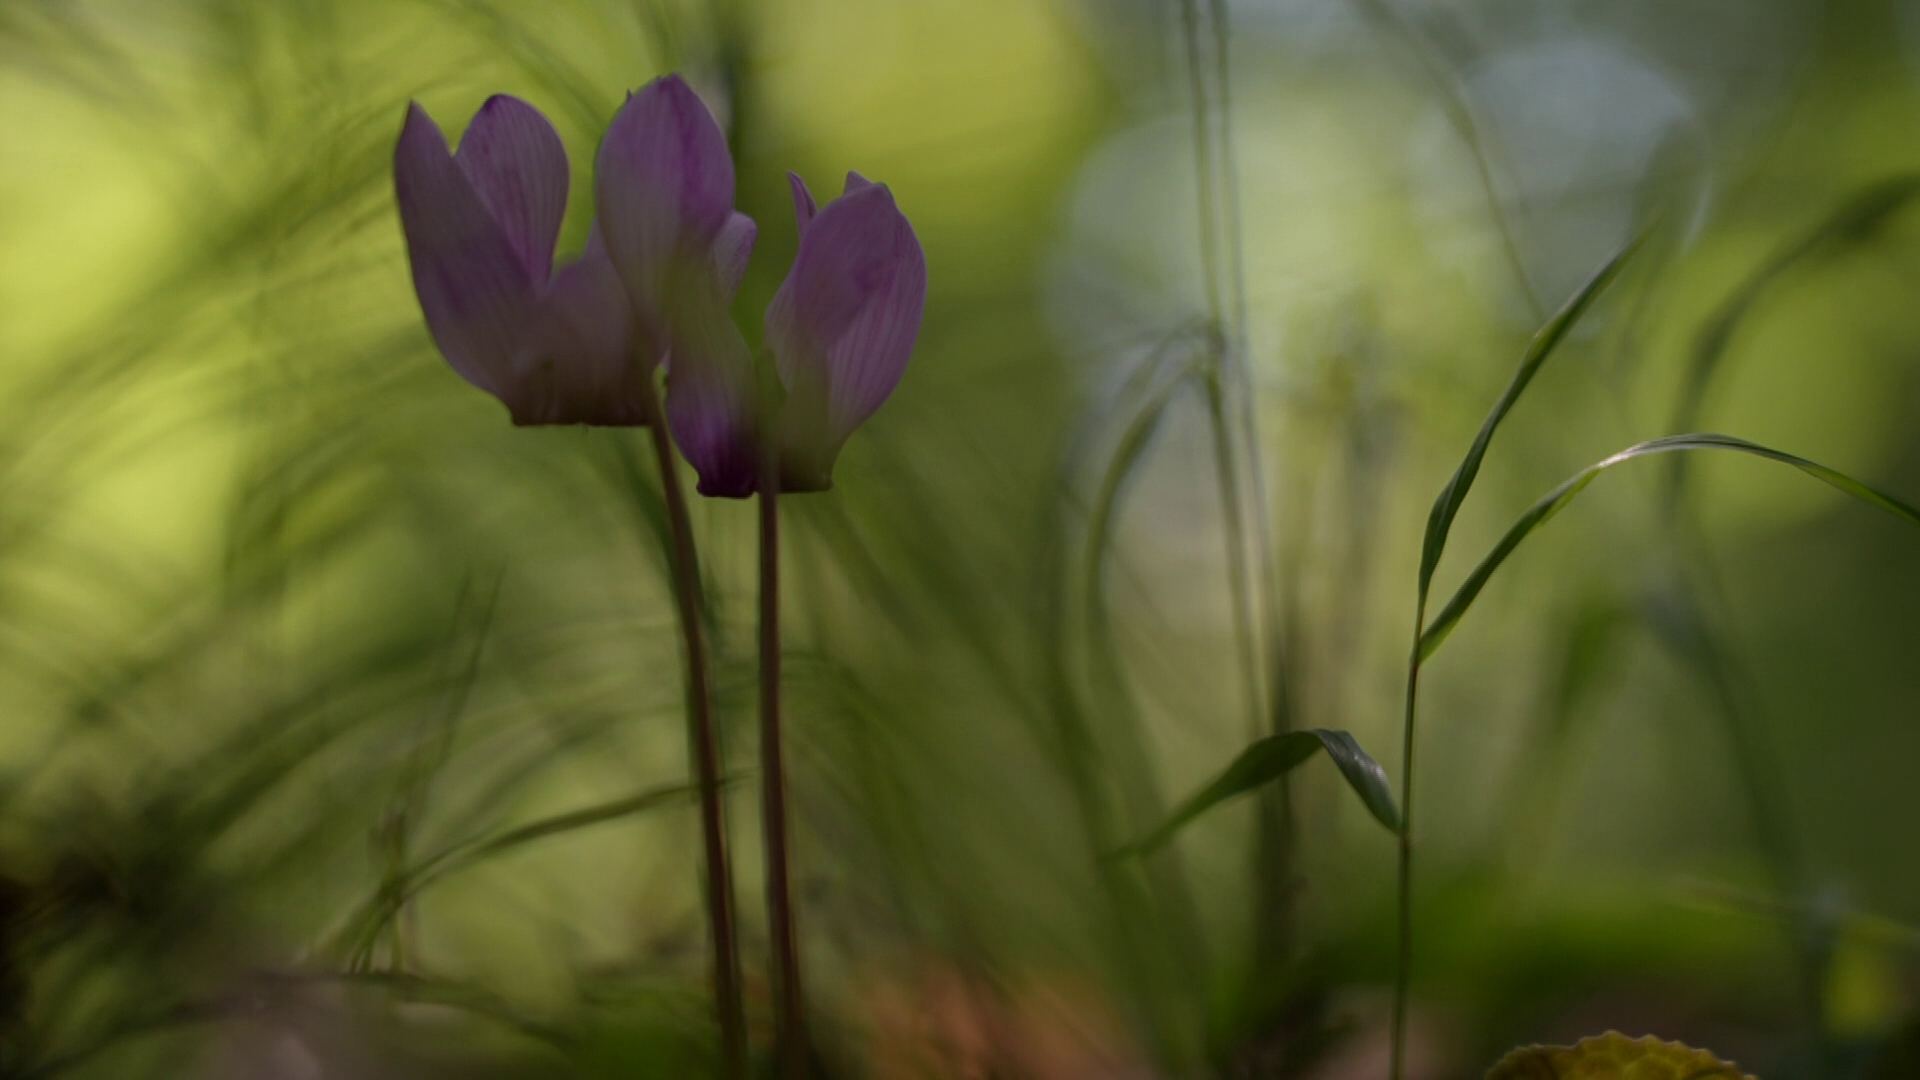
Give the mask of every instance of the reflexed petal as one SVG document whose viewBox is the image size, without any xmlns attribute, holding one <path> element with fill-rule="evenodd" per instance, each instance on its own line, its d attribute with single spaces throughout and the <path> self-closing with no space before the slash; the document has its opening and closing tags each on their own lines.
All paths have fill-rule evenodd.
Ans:
<svg viewBox="0 0 1920 1080">
<path fill-rule="evenodd" d="M 671 355 L 667 366 L 666 415 L 675 443 L 699 475 L 698 493 L 712 497 L 746 497 L 755 491 L 758 457 L 754 370 L 748 348 L 717 290 L 680 290 L 673 299 Z"/>
<path fill-rule="evenodd" d="M 803 179 L 795 173 L 789 172 L 789 180 L 795 207 L 797 233 L 803 234 L 816 215 L 817 211 L 816 203 Z"/>
<path fill-rule="evenodd" d="M 604 252 L 590 241 L 586 254 L 559 270 L 547 292 L 536 337 L 527 351 L 506 400 L 516 424 L 586 424 L 604 426 L 638 426 L 644 423 L 637 381 L 652 374 L 635 363 L 632 346 L 631 308 L 621 281 Z"/>
<path fill-rule="evenodd" d="M 544 283 L 552 273 L 555 246 L 565 210 L 570 176 L 564 145 L 548 120 L 535 107 L 509 95 L 494 95 L 483 105 L 463 135 L 455 158 L 525 265 L 531 279 Z"/>
<path fill-rule="evenodd" d="M 843 443 L 892 393 L 903 373 L 919 330 L 927 288 L 925 256 L 914 232 L 885 187 L 850 174 L 850 193 L 821 210 L 805 234 L 791 274 L 767 314 L 767 338 L 787 393 L 777 416 L 782 491 L 820 491 L 831 486 L 832 466 Z"/>
<path fill-rule="evenodd" d="M 909 222 L 896 212 L 898 225 L 892 257 L 892 274 L 843 336 L 830 348 L 826 381 L 829 389 L 828 428 L 836 439 L 843 440 L 878 409 L 897 385 L 908 362 L 920 328 L 926 298 L 927 269 L 923 250 Z"/>
<path fill-rule="evenodd" d="M 731 216 L 719 235 L 714 246 L 714 260 L 724 294 L 731 301 L 748 267 L 757 234 L 757 225 L 751 218 L 735 211 Z"/>
<path fill-rule="evenodd" d="M 828 348 L 843 335 L 892 274 L 896 234 L 904 223 L 884 186 L 874 186 L 834 201 L 821 210 L 804 232 L 791 271 L 769 307 L 766 317 L 766 342 L 775 355 L 781 380 L 791 389 L 803 367 L 824 365 Z"/>
<path fill-rule="evenodd" d="M 596 201 L 610 256 L 641 313 L 656 311 L 664 303 L 665 276 L 675 268 L 686 269 L 689 254 L 705 259 L 731 216 L 735 182 L 733 166 L 723 133 L 698 96 L 677 76 L 665 76 L 629 98 L 611 124 L 600 147 L 596 169 Z"/>
<path fill-rule="evenodd" d="M 537 283 L 451 153 L 439 127 L 417 103 L 411 104 L 395 152 L 395 190 L 415 287 L 427 324 L 438 347 L 457 373 L 477 387 L 498 394 L 512 379 L 512 363 L 524 343 L 528 321 L 537 307 Z"/>
</svg>

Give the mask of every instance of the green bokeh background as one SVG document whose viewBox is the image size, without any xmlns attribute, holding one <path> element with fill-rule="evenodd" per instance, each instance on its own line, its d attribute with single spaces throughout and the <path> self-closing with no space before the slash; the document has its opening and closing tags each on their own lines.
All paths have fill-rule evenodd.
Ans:
<svg viewBox="0 0 1920 1080">
<path fill-rule="evenodd" d="M 1206 124 L 1231 147 L 1233 190 L 1197 182 L 1190 38 L 1177 0 L 8 0 L 0 9 L 0 970 L 0 1076 L 700 1076 L 710 1040 L 693 808 L 680 798 L 472 858 L 370 935 L 356 919 L 423 860 L 547 819 L 685 782 L 679 653 L 659 541 L 658 480 L 640 432 L 519 428 L 437 357 L 416 308 L 391 193 L 390 150 L 409 98 L 455 135 L 489 93 L 519 94 L 554 120 L 574 163 L 563 253 L 585 242 L 595 141 L 628 89 L 680 70 L 727 127 L 760 243 L 735 312 L 751 338 L 795 248 L 784 170 L 831 192 L 849 168 L 889 184 L 927 249 L 932 284 L 924 332 L 899 392 L 846 449 L 832 494 L 786 500 L 789 699 L 805 943 L 829 1076 L 979 1076 L 925 1055 L 979 1030 L 996 1076 L 1382 1077 L 1393 965 L 1393 843 L 1318 761 L 1290 787 L 1296 847 L 1276 847 L 1248 800 L 1213 812 L 1145 865 L 1106 860 L 1254 737 L 1204 394 L 1175 391 L 1136 460 L 1124 453 L 1140 373 L 1208 357 L 1207 266 L 1246 298 L 1245 361 L 1295 724 L 1350 730 L 1396 777 L 1406 648 L 1424 516 L 1540 322 L 1637 229 L 1649 239 L 1501 429 L 1438 577 L 1443 596 L 1530 501 L 1584 465 L 1677 425 L 1688 370 L 1716 358 L 1696 425 L 1800 453 L 1920 502 L 1920 208 L 1920 8 L 1892 0 L 1245 1 L 1226 5 L 1227 67 L 1201 34 Z M 1664 461 L 1610 474 L 1519 553 L 1423 675 L 1411 1077 L 1475 1077 L 1508 1046 L 1619 1029 L 1706 1044 L 1765 1077 L 1905 1077 L 1920 1003 L 1919 533 L 1786 469 L 1742 458 L 1698 463 L 1672 506 Z M 753 770 L 753 508 L 696 505 L 733 768 Z M 756 805 L 744 781 L 730 801 L 758 1032 L 766 1034 Z"/>
</svg>

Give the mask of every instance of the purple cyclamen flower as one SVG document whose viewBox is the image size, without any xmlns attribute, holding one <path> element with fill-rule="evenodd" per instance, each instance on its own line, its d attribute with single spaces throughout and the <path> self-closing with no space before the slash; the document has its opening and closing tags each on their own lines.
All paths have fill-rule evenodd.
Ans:
<svg viewBox="0 0 1920 1080">
<path fill-rule="evenodd" d="M 432 338 L 458 375 L 503 401 L 517 425 L 570 424 L 632 426 L 644 423 L 638 380 L 649 378 L 658 350 L 635 351 L 636 339 L 651 341 L 657 335 L 642 321 L 655 313 L 631 301 L 596 223 L 583 256 L 554 272 L 554 252 L 568 194 L 569 172 L 565 149 L 551 124 L 531 104 L 498 94 L 485 103 L 451 154 L 440 128 L 417 103 L 411 105 L 395 152 L 396 193 L 416 289 Z M 735 214 L 721 239 L 706 250 L 710 273 L 726 293 L 736 286 L 753 241 L 753 223 Z M 666 160 L 663 170 L 689 166 Z M 652 211 L 670 217 L 668 205 Z"/>
<path fill-rule="evenodd" d="M 711 494 L 709 476 L 751 477 L 755 464 L 752 441 L 734 436 L 753 427 L 753 367 L 749 351 L 726 307 L 746 265 L 756 230 L 751 220 L 731 210 L 736 186 L 733 164 L 721 128 L 692 89 L 676 75 L 656 80 L 629 100 L 612 123 L 600 147 L 596 170 L 596 196 L 611 258 L 650 337 L 644 346 L 667 363 L 666 415 L 677 444 L 702 475 L 701 492 Z"/>
<path fill-rule="evenodd" d="M 712 347 L 691 364 L 676 350 L 669 372 L 667 409 L 676 439 L 699 475 L 702 495 L 745 498 L 758 488 L 759 435 L 765 429 L 776 442 L 781 492 L 815 492 L 830 489 L 836 456 L 853 431 L 879 408 L 900 381 L 919 330 L 926 298 L 927 268 L 921 244 L 887 188 L 850 172 L 843 195 L 820 210 L 801 178 L 789 174 L 801 238 L 793 266 L 765 314 L 765 339 L 782 391 L 763 422 L 754 408 L 757 382 L 743 343 L 716 326 L 702 325 Z M 682 397 L 675 380 L 695 384 L 696 394 Z"/>
<path fill-rule="evenodd" d="M 799 249 L 789 275 L 769 306 L 765 320 L 766 343 L 786 392 L 774 423 L 780 451 L 780 483 L 783 491 L 821 491 L 831 487 L 832 467 L 845 440 L 887 399 L 902 377 L 921 325 L 927 289 L 927 269 L 923 250 L 908 220 L 898 209 L 888 188 L 849 172 L 843 195 L 816 213 L 813 197 L 798 175 L 789 174 L 800 233 Z"/>
</svg>

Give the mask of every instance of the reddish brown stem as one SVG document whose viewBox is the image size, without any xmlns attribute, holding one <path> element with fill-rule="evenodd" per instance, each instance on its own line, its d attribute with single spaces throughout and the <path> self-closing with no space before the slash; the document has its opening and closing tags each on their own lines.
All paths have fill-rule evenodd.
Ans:
<svg viewBox="0 0 1920 1080">
<path fill-rule="evenodd" d="M 704 629 L 701 618 L 700 577 L 687 502 L 677 471 L 675 454 L 652 378 L 639 380 L 641 404 L 659 467 L 671 541 L 670 562 L 679 621 L 684 643 L 689 736 L 698 786 L 705 868 L 705 891 L 713 955 L 713 978 L 722 1054 L 722 1076 L 729 1080 L 743 1080 L 747 1075 L 748 1054 L 734 909 L 734 897 L 720 785 L 721 757 L 713 711 Z"/>
<path fill-rule="evenodd" d="M 759 481 L 760 565 L 760 617 L 759 642 L 761 767 L 768 905 L 774 955 L 774 979 L 778 996 L 780 1022 L 778 1044 L 780 1080 L 804 1080 L 810 1050 L 790 879 L 790 846 L 781 723 L 781 665 L 779 585 L 778 475 L 774 462 L 762 462 Z"/>
</svg>

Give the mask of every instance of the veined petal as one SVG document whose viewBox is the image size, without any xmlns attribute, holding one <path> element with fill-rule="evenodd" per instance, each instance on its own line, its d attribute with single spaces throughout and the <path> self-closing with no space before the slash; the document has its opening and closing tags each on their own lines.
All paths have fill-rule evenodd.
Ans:
<svg viewBox="0 0 1920 1080">
<path fill-rule="evenodd" d="M 538 305 L 538 281 L 534 278 L 450 151 L 439 127 L 417 103 L 412 103 L 394 152 L 395 191 L 415 288 L 429 329 L 438 347 L 455 371 L 475 386 L 498 395 L 512 380 L 514 359 L 524 344 L 529 320 Z"/>
<path fill-rule="evenodd" d="M 782 381 L 792 390 L 805 367 L 823 365 L 829 348 L 839 339 L 890 277 L 897 232 L 902 220 L 885 187 L 874 186 L 840 198 L 821 210 L 802 235 L 792 269 L 766 311 L 766 341 L 774 353 Z"/>
<path fill-rule="evenodd" d="M 519 365 L 516 380 L 504 397 L 517 425 L 580 424 L 603 426 L 638 426 L 644 423 L 637 380 L 651 377 L 651 366 L 636 364 L 632 344 L 631 307 L 620 279 L 601 247 L 591 241 L 582 257 L 559 269 L 546 293 L 536 334 Z"/>
<path fill-rule="evenodd" d="M 756 379 L 749 350 L 718 289 L 676 290 L 672 301 L 670 358 L 667 365 L 665 410 L 669 427 L 683 455 L 699 474 L 698 493 L 712 497 L 746 497 L 755 491 L 758 466 Z"/>
<path fill-rule="evenodd" d="M 817 213 L 816 203 L 803 179 L 798 175 L 790 171 L 788 175 L 795 208 L 797 227 L 797 234 L 803 234 Z"/>
<path fill-rule="evenodd" d="M 663 306 L 668 274 L 687 269 L 691 257 L 705 262 L 732 212 L 735 183 L 733 166 L 723 133 L 698 96 L 676 75 L 657 79 L 627 101 L 611 124 L 601 144 L 596 165 L 596 201 L 609 253 L 640 312 L 655 312 Z"/>
<path fill-rule="evenodd" d="M 714 262 L 724 294 L 730 301 L 735 294 L 748 266 L 757 235 L 757 224 L 745 214 L 734 212 L 723 227 L 714 245 Z"/>
<path fill-rule="evenodd" d="M 927 269 L 924 252 L 908 220 L 896 210 L 897 224 L 887 280 L 829 351 L 826 379 L 828 390 L 827 428 L 831 436 L 842 441 L 879 408 L 898 384 L 912 352 L 923 317 L 927 287 Z"/>
<path fill-rule="evenodd" d="M 533 106 L 509 95 L 495 95 L 487 100 L 462 136 L 455 158 L 484 204 L 521 259 L 531 279 L 544 283 L 552 273 L 555 246 L 565 210 L 570 176 L 564 145 L 548 120 Z"/>
<path fill-rule="evenodd" d="M 831 485 L 832 466 L 843 443 L 889 396 L 900 380 L 919 330 L 927 287 L 925 255 L 909 223 L 896 207 L 887 188 L 850 173 L 847 194 L 822 210 L 804 235 L 793 271 L 767 314 L 767 336 L 787 392 L 778 414 L 782 491 L 823 491 Z"/>
</svg>

